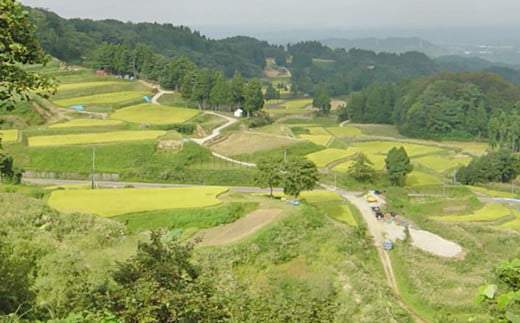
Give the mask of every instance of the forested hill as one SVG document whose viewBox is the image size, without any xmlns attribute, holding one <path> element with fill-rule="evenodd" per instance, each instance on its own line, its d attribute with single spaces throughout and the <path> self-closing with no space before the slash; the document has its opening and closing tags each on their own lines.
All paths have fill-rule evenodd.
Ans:
<svg viewBox="0 0 520 323">
<path fill-rule="evenodd" d="M 475 138 L 486 139 L 493 145 L 512 146 L 518 146 L 520 139 L 520 88 L 505 81 L 495 74 L 467 72 L 465 73 L 443 73 L 433 77 L 423 78 L 401 83 L 395 83 L 373 84 L 361 92 L 352 95 L 348 109 L 341 115 L 344 119 L 349 118 L 356 122 L 373 123 L 395 123 L 401 132 L 407 136 L 437 139 L 466 139 Z"/>
<path fill-rule="evenodd" d="M 260 76 L 265 63 L 265 57 L 284 56 L 284 49 L 280 46 L 269 45 L 267 42 L 247 37 L 238 37 L 222 40 L 212 40 L 186 26 L 175 26 L 171 24 L 121 22 L 116 20 L 108 20 L 96 21 L 89 19 L 64 19 L 53 13 L 42 9 L 32 8 L 27 8 L 36 26 L 36 35 L 42 46 L 48 53 L 57 58 L 69 62 L 82 63 L 92 58 L 93 53 L 103 44 L 119 45 L 132 49 L 139 45 L 148 47 L 153 54 L 159 54 L 167 58 L 175 56 L 184 56 L 202 67 L 218 68 L 224 71 L 230 77 L 235 70 L 239 70 L 246 77 Z"/>
</svg>

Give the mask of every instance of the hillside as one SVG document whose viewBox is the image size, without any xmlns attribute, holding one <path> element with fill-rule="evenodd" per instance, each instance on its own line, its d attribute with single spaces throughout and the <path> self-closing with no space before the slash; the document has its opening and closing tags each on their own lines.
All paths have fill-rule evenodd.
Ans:
<svg viewBox="0 0 520 323">
<path fill-rule="evenodd" d="M 272 54 L 277 51 L 283 50 L 276 46 L 271 46 L 267 42 L 245 37 L 238 37 L 222 40 L 212 40 L 185 26 L 175 26 L 171 24 L 121 22 L 116 20 L 108 20 L 96 21 L 89 19 L 66 19 L 46 10 L 34 8 L 28 8 L 30 15 L 36 26 L 36 35 L 44 49 L 53 56 L 64 61 L 78 63 L 86 59 L 91 59 L 94 51 L 104 44 L 117 44 L 133 48 L 140 44 L 146 46 L 154 53 L 169 58 L 176 56 L 184 56 L 201 66 L 222 68 L 229 76 L 236 70 L 249 77 L 260 76 L 265 62 L 266 53 Z"/>
</svg>

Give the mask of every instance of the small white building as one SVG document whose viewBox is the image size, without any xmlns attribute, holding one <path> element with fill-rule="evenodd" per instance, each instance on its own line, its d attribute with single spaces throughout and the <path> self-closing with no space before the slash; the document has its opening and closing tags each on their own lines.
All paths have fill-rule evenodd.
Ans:
<svg viewBox="0 0 520 323">
<path fill-rule="evenodd" d="M 234 116 L 238 118 L 240 117 L 243 117 L 244 111 L 242 109 L 238 108 L 236 111 L 235 109 Z"/>
</svg>

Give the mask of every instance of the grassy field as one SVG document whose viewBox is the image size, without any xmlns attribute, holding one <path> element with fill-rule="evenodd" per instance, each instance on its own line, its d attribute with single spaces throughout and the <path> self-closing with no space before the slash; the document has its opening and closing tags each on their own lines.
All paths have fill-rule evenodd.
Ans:
<svg viewBox="0 0 520 323">
<path fill-rule="evenodd" d="M 114 126 L 123 124 L 123 122 L 119 120 L 96 119 L 87 119 L 81 118 L 83 119 L 75 119 L 62 123 L 53 124 L 48 127 L 51 128 L 57 129 L 66 128 L 73 128 L 94 127 L 99 127 Z"/>
<path fill-rule="evenodd" d="M 96 144 L 130 141 L 152 140 L 164 135 L 168 132 L 165 131 L 155 130 L 143 130 L 139 131 L 119 131 L 99 133 L 91 133 L 47 136 L 37 136 L 28 138 L 28 147 L 34 147 L 58 146 L 73 145 Z"/>
<path fill-rule="evenodd" d="M 311 142 L 315 144 L 323 146 L 327 146 L 329 144 L 333 137 L 329 135 L 308 135 L 302 134 L 298 136 L 300 138 Z"/>
<path fill-rule="evenodd" d="M 169 107 L 147 103 L 137 105 L 120 109 L 113 113 L 111 117 L 113 119 L 142 124 L 166 124 L 183 123 L 199 114 L 199 111 L 194 109 L 178 108 Z"/>
<path fill-rule="evenodd" d="M 18 139 L 18 130 L 15 129 L 5 130 L 0 129 L 0 134 L 1 142 L 5 143 L 16 142 Z"/>
<path fill-rule="evenodd" d="M 326 136 L 330 136 L 330 133 L 322 127 L 307 127 L 307 129 L 311 135 Z"/>
<path fill-rule="evenodd" d="M 318 167 L 324 167 L 332 162 L 352 155 L 352 152 L 348 150 L 330 148 L 332 149 L 326 149 L 316 152 L 307 155 L 306 157 L 310 160 L 314 162 Z"/>
<path fill-rule="evenodd" d="M 61 212 L 68 213 L 87 213 L 107 217 L 124 214 L 157 210 L 199 208 L 213 206 L 223 203 L 216 197 L 228 190 L 224 187 L 184 187 L 180 188 L 139 188 L 117 189 L 81 190 L 60 190 L 52 192 L 48 202 L 49 206 Z"/>
<path fill-rule="evenodd" d="M 498 227 L 504 229 L 520 230 L 520 210 L 512 210 L 512 212 L 515 217 L 513 220 L 509 221 L 499 225 Z"/>
<path fill-rule="evenodd" d="M 135 100 L 139 99 L 145 95 L 149 95 L 149 92 L 139 91 L 126 91 L 122 92 L 118 92 L 97 94 L 81 97 L 75 97 L 68 99 L 57 100 L 52 102 L 60 106 L 65 107 L 76 105 L 86 105 L 84 106 L 99 104 L 110 104 L 123 102 Z"/>
<path fill-rule="evenodd" d="M 461 149 L 466 152 L 472 155 L 479 156 L 484 155 L 489 148 L 489 146 L 487 143 L 477 142 L 463 142 L 447 141 L 443 141 L 442 144 L 451 147 L 455 147 Z"/>
<path fill-rule="evenodd" d="M 490 222 L 495 221 L 501 218 L 506 217 L 512 214 L 512 210 L 501 204 L 495 203 L 489 203 L 482 208 L 469 215 L 458 215 L 446 216 L 432 217 L 433 219 L 451 222 Z"/>
<path fill-rule="evenodd" d="M 298 99 L 294 100 L 288 100 L 282 103 L 283 106 L 290 110 L 295 109 L 303 109 L 311 105 L 312 103 L 312 99 Z"/>
</svg>

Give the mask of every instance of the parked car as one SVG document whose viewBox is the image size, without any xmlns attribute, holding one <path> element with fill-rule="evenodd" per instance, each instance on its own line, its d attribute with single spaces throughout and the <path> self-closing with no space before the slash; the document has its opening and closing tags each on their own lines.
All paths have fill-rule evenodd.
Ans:
<svg viewBox="0 0 520 323">
<path fill-rule="evenodd" d="M 367 202 L 371 203 L 379 201 L 377 199 L 377 198 L 372 195 L 367 195 L 366 200 L 367 198 Z"/>
</svg>

